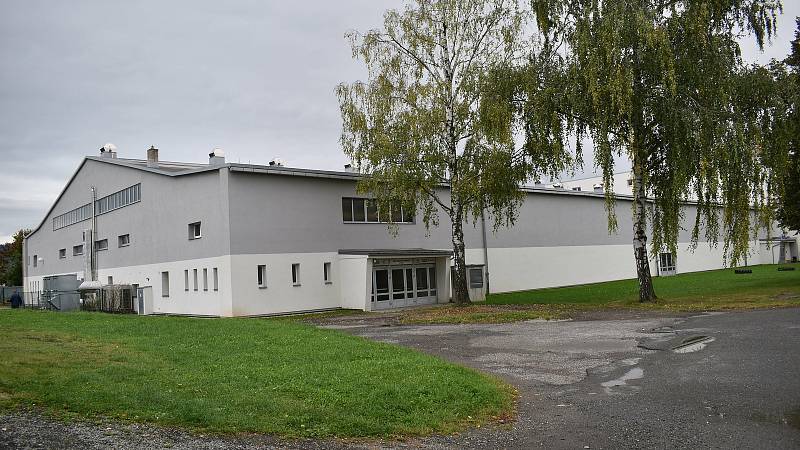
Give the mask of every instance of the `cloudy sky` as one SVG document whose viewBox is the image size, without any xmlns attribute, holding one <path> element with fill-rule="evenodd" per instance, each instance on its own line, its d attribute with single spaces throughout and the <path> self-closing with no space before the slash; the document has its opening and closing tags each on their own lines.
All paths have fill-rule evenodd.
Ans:
<svg viewBox="0 0 800 450">
<path fill-rule="evenodd" d="M 161 159 L 203 162 L 213 147 L 223 148 L 229 161 L 264 163 L 278 156 L 292 166 L 338 170 L 347 161 L 337 144 L 341 125 L 334 88 L 340 82 L 363 78 L 363 67 L 353 60 L 343 34 L 350 29 L 366 30 L 380 25 L 383 11 L 400 3 L 388 0 L 350 0 L 303 2 L 240 0 L 233 2 L 205 1 L 3 0 L 0 7 L 0 240 L 4 243 L 16 229 L 36 227 L 84 155 L 94 155 L 106 141 L 117 145 L 120 157 L 143 158 L 150 144 L 159 147 Z M 760 54 L 752 44 L 743 46 L 747 60 L 762 62 L 785 57 L 800 7 L 794 0 L 788 0 L 773 47 Z"/>
</svg>

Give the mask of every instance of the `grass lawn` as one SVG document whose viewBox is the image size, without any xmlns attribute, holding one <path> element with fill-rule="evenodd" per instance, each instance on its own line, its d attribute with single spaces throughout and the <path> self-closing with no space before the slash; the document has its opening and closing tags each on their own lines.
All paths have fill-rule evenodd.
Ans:
<svg viewBox="0 0 800 450">
<path fill-rule="evenodd" d="M 800 265 L 794 264 L 785 267 L 796 267 L 795 271 L 777 271 L 778 265 L 751 266 L 752 274 L 735 274 L 733 269 L 728 269 L 682 274 L 669 277 L 654 277 L 653 281 L 658 300 L 651 304 L 639 304 L 638 299 L 638 285 L 635 279 L 624 280 L 574 286 L 533 290 L 490 295 L 486 302 L 463 308 L 449 307 L 410 311 L 401 320 L 406 323 L 496 323 L 535 319 L 550 319 L 569 318 L 577 312 L 596 309 L 621 308 L 654 310 L 695 311 L 800 306 Z"/>
<path fill-rule="evenodd" d="M 287 436 L 325 436 L 356 437 L 449 432 L 509 414 L 513 401 L 513 388 L 495 379 L 411 350 L 285 320 L 245 319 L 201 319 L 174 317 L 146 317 L 85 313 L 62 313 L 1 309 L 0 318 L 0 406 L 9 408 L 35 404 L 63 417 L 108 417 L 217 432 L 264 432 Z"/>
</svg>

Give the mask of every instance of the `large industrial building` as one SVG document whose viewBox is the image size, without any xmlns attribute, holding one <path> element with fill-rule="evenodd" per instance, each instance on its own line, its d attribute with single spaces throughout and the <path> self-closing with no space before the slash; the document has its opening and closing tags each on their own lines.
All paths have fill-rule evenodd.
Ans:
<svg viewBox="0 0 800 450">
<path fill-rule="evenodd" d="M 132 285 L 138 296 L 134 306 L 137 312 L 210 316 L 248 316 L 342 308 L 369 310 L 448 302 L 450 298 L 450 224 L 443 213 L 439 227 L 428 230 L 413 211 L 396 211 L 397 233 L 393 234 L 370 200 L 356 193 L 358 173 L 227 163 L 221 153 L 211 153 L 208 164 L 159 161 L 158 149 L 150 148 L 145 159 L 122 159 L 111 149 L 84 159 L 40 224 L 25 240 L 25 288 L 30 297 L 42 292 L 44 277 L 71 275 L 84 285 Z M 621 226 L 618 233 L 608 234 L 602 192 L 565 189 L 558 187 L 528 187 L 515 226 L 493 231 L 490 223 L 479 221 L 465 226 L 470 294 L 477 300 L 485 294 L 631 278 L 636 275 L 632 249 L 630 196 L 619 195 L 616 210 Z M 678 254 L 654 254 L 650 270 L 659 275 L 723 268 L 722 247 L 700 242 L 696 251 L 689 251 L 689 230 L 681 234 Z M 752 241 L 749 264 L 769 263 L 797 256 L 797 246 L 792 237 L 775 250 L 771 242 Z M 693 218 L 692 205 L 687 205 L 686 217 Z"/>
</svg>

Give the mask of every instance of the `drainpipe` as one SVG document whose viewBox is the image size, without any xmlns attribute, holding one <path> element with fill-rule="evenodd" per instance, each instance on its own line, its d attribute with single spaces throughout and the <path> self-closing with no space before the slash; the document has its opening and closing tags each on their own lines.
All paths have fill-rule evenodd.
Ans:
<svg viewBox="0 0 800 450">
<path fill-rule="evenodd" d="M 97 233 L 96 205 L 97 195 L 96 188 L 92 185 L 91 190 L 92 198 L 91 209 L 92 213 L 91 230 L 91 239 L 89 240 L 90 252 L 90 273 L 91 281 L 97 281 L 97 259 L 95 244 Z"/>
<path fill-rule="evenodd" d="M 485 270 L 485 285 L 486 295 L 490 294 L 489 293 L 489 266 L 488 255 L 487 240 L 486 227 L 483 207 L 481 210 L 482 241 L 483 247 L 483 251 Z"/>
</svg>

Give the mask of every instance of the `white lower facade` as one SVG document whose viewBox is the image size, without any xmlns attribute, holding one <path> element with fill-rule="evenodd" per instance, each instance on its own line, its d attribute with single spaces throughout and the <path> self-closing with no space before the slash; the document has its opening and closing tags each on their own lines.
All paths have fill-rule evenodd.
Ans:
<svg viewBox="0 0 800 450">
<path fill-rule="evenodd" d="M 449 302 L 451 295 L 450 273 L 451 257 L 441 255 L 377 255 L 328 253 L 251 254 L 225 256 L 145 265 L 98 269 L 98 279 L 104 284 L 135 285 L 142 289 L 141 313 L 211 316 L 254 316 L 345 308 L 369 311 Z M 468 249 L 466 253 L 467 264 L 488 272 L 489 292 L 494 293 L 590 283 L 631 278 L 636 276 L 631 245 L 598 245 L 510 248 L 488 248 L 488 266 L 482 249 Z M 711 248 L 702 242 L 692 253 L 688 243 L 680 243 L 674 259 L 674 273 L 681 273 L 724 268 L 722 247 Z M 773 256 L 769 246 L 754 241 L 748 261 L 750 265 L 772 263 Z M 35 294 L 41 290 L 44 276 L 25 277 L 25 291 Z M 651 273 L 663 276 L 657 255 L 652 255 Z M 77 272 L 78 279 L 84 279 L 84 273 Z"/>
</svg>

